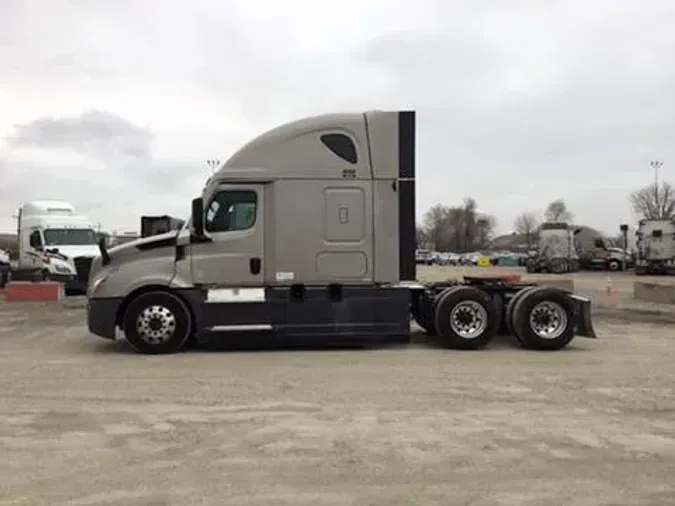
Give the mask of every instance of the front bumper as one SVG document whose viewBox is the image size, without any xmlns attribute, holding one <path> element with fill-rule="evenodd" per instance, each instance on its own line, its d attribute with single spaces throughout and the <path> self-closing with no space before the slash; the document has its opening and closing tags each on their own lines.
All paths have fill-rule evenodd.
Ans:
<svg viewBox="0 0 675 506">
<path fill-rule="evenodd" d="M 59 282 L 60 283 L 67 284 L 71 282 L 76 280 L 76 276 L 74 274 L 58 273 L 49 273 L 47 278 L 51 281 Z"/>
<path fill-rule="evenodd" d="M 64 281 L 64 285 L 67 290 L 76 290 L 86 292 L 87 286 L 87 282 L 75 278 Z"/>
<path fill-rule="evenodd" d="M 88 300 L 87 309 L 87 325 L 90 332 L 98 336 L 108 339 L 115 339 L 116 331 L 116 317 L 122 301 L 122 298 L 95 298 Z"/>
</svg>

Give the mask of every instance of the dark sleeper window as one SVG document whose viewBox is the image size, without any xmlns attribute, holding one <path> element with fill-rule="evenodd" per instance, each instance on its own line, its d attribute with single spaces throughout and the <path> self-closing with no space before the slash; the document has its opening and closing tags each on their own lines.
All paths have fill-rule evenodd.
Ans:
<svg viewBox="0 0 675 506">
<path fill-rule="evenodd" d="M 356 147 L 353 141 L 347 136 L 343 134 L 325 134 L 320 137 L 322 143 L 335 154 L 346 161 L 352 164 L 356 164 L 358 159 L 357 156 Z"/>
<path fill-rule="evenodd" d="M 207 208 L 205 220 L 205 229 L 209 232 L 217 232 L 238 231 L 250 229 L 254 226 L 256 220 L 257 204 L 257 192 L 249 190 L 224 190 L 218 192 Z"/>
</svg>

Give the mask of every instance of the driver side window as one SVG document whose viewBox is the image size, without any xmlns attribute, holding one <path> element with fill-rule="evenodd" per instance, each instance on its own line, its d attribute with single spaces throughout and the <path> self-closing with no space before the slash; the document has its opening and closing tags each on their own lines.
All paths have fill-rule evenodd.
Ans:
<svg viewBox="0 0 675 506">
<path fill-rule="evenodd" d="M 250 190 L 224 190 L 217 193 L 209 205 L 206 211 L 205 222 L 205 230 L 209 232 L 217 232 L 240 231 L 251 229 L 255 225 L 257 210 L 257 192 Z"/>
<path fill-rule="evenodd" d="M 30 246 L 36 249 L 41 249 L 42 245 L 41 236 L 40 237 L 40 232 L 41 231 L 37 230 L 33 232 L 32 232 L 29 237 L 29 242 Z"/>
</svg>

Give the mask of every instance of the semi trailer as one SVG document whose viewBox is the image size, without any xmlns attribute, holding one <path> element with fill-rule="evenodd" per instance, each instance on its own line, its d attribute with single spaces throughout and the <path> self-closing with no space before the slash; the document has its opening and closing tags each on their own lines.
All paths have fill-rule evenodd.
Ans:
<svg viewBox="0 0 675 506">
<path fill-rule="evenodd" d="M 257 137 L 239 150 L 208 180 L 201 194 L 192 201 L 191 216 L 179 230 L 144 238 L 109 249 L 101 242 L 89 276 L 87 318 L 90 333 L 113 340 L 121 332 L 137 352 L 152 354 L 177 352 L 192 340 L 203 344 L 248 332 L 265 335 L 276 345 L 304 343 L 378 343 L 410 341 L 411 316 L 436 342 L 450 349 L 476 349 L 485 347 L 500 331 L 514 336 L 524 346 L 545 351 L 563 348 L 577 335 L 595 338 L 590 311 L 591 300 L 557 288 L 517 282 L 504 278 L 469 278 L 441 283 L 421 283 L 416 280 L 415 235 L 415 111 L 372 111 L 363 113 L 319 115 L 282 125 Z"/>
</svg>

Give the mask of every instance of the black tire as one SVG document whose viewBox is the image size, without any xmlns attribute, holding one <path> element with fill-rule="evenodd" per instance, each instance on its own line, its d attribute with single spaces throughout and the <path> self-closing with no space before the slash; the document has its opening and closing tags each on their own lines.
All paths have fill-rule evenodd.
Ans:
<svg viewBox="0 0 675 506">
<path fill-rule="evenodd" d="M 126 309 L 123 319 L 123 328 L 126 339 L 137 352 L 145 354 L 164 354 L 175 353 L 181 350 L 185 345 L 192 333 L 192 318 L 187 306 L 179 297 L 169 292 L 155 291 L 142 294 L 130 302 Z M 144 311 L 157 315 L 159 321 L 164 317 L 167 327 L 164 340 L 152 341 L 143 337 L 137 328 L 137 323 Z M 150 327 L 150 322 L 146 322 L 146 326 Z M 160 309 L 151 309 L 153 306 Z"/>
<path fill-rule="evenodd" d="M 508 335 L 514 338 L 519 343 L 523 346 L 526 345 L 514 330 L 513 321 L 514 308 L 516 303 L 529 291 L 536 287 L 527 287 L 515 293 L 508 302 L 506 306 L 503 319 L 505 323 Z"/>
<path fill-rule="evenodd" d="M 608 263 L 608 270 L 613 272 L 620 271 L 622 266 L 621 267 L 621 262 L 617 260 L 610 260 Z"/>
<path fill-rule="evenodd" d="M 414 320 L 427 334 L 432 336 L 435 335 L 434 317 L 433 313 L 434 303 L 427 293 L 423 293 L 413 298 L 411 306 L 411 313 Z"/>
<path fill-rule="evenodd" d="M 517 300 L 512 310 L 512 324 L 514 335 L 529 348 L 544 351 L 553 351 L 561 349 L 567 345 L 575 336 L 576 316 L 574 303 L 568 295 L 560 289 L 553 287 L 540 286 L 530 289 Z M 552 337 L 547 337 L 537 334 L 530 323 L 530 318 L 534 312 L 540 313 L 539 304 L 548 303 L 560 314 L 554 317 L 543 315 L 542 316 L 554 321 L 561 321 L 559 331 Z"/>
<path fill-rule="evenodd" d="M 450 287 L 442 292 L 436 301 L 434 309 L 434 319 L 436 330 L 438 336 L 437 341 L 442 345 L 449 348 L 463 350 L 473 350 L 483 348 L 493 340 L 498 330 L 500 319 L 498 309 L 484 292 L 474 287 L 462 286 Z M 477 335 L 470 337 L 460 335 L 453 326 L 451 315 L 454 309 L 461 308 L 467 303 L 474 303 L 472 309 L 481 308 L 482 316 L 485 320 L 482 331 Z"/>
<path fill-rule="evenodd" d="M 566 272 L 565 264 L 564 263 L 564 259 L 559 258 L 555 258 L 551 260 L 549 264 L 551 273 L 556 274 L 560 274 L 564 272 Z"/>
</svg>

